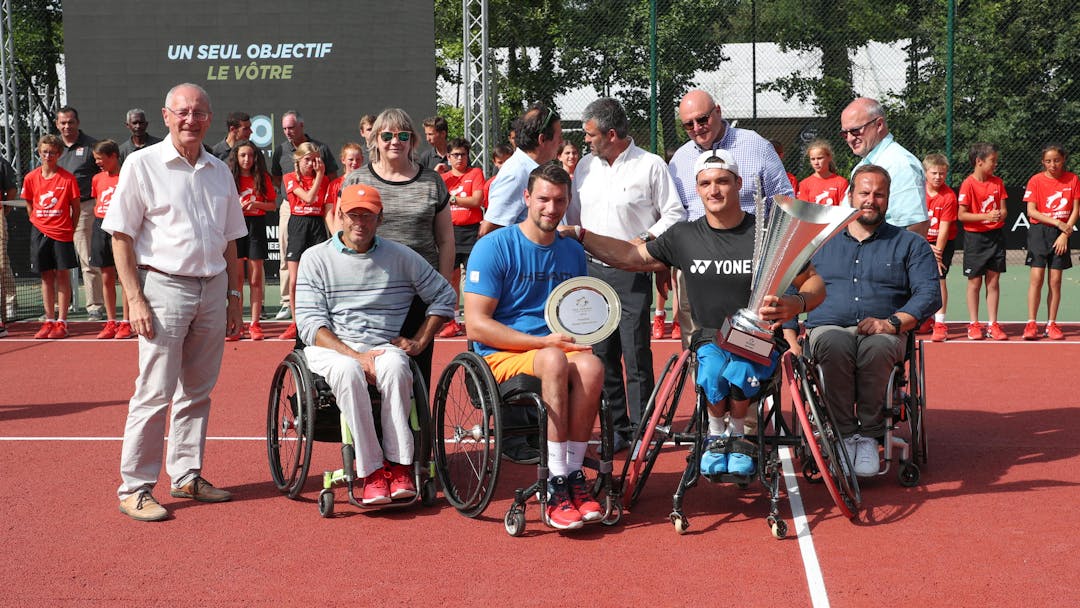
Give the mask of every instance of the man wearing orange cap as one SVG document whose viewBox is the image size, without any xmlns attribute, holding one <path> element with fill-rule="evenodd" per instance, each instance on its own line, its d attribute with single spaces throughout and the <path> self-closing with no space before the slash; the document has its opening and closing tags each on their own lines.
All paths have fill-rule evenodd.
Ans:
<svg viewBox="0 0 1080 608">
<path fill-rule="evenodd" d="M 425 259 L 404 245 L 375 235 L 384 215 L 379 191 L 362 183 L 344 188 L 336 212 L 342 231 L 304 252 L 298 268 L 295 307 L 299 338 L 306 344 L 305 353 L 312 371 L 327 378 L 354 438 L 357 476 L 365 479 L 362 501 L 365 505 L 385 504 L 397 499 L 410 499 L 417 493 L 411 473 L 414 449 L 412 432 L 409 423 L 412 380 L 409 357 L 422 351 L 432 342 L 438 329 L 456 313 L 457 298 L 451 286 Z M 413 337 L 398 334 L 415 295 L 428 304 L 426 321 Z M 378 442 L 367 385 L 373 382 L 381 394 L 382 446 Z"/>
</svg>

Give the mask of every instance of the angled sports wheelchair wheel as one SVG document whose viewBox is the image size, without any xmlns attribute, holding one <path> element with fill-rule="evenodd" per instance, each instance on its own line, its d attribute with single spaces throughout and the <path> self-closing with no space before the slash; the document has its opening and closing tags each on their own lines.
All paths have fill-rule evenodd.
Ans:
<svg viewBox="0 0 1080 608">
<path fill-rule="evenodd" d="M 311 385 L 311 375 L 302 355 L 294 351 L 288 354 L 278 366 L 273 377 L 268 403 L 267 422 L 267 446 L 270 471 L 275 486 L 291 498 L 295 498 L 300 494 L 307 477 L 311 456 L 315 402 L 314 391 Z"/>
<path fill-rule="evenodd" d="M 841 437 L 827 414 L 816 370 L 810 367 L 805 358 L 793 356 L 790 352 L 784 355 L 783 366 L 796 414 L 803 432 L 804 446 L 813 458 L 813 462 L 804 461 L 804 474 L 810 477 L 815 473 L 820 476 L 834 502 L 844 515 L 850 519 L 855 517 L 861 505 L 861 496 L 856 478 Z"/>
<path fill-rule="evenodd" d="M 476 517 L 484 511 L 491 499 L 498 476 L 500 461 L 500 436 L 501 420 L 497 386 L 485 361 L 472 352 L 464 352 L 457 355 L 446 367 L 440 377 L 435 394 L 432 439 L 434 446 L 435 470 L 448 502 L 465 517 Z"/>
<path fill-rule="evenodd" d="M 914 376 L 910 381 L 912 393 L 911 424 L 913 450 L 912 461 L 925 466 L 928 456 L 928 448 L 925 423 L 926 401 L 925 375 L 923 345 L 922 339 L 915 342 L 910 363 L 911 375 Z"/>
<path fill-rule="evenodd" d="M 633 507 L 638 500 L 659 454 L 672 431 L 672 422 L 686 386 L 692 361 L 691 350 L 684 350 L 679 354 L 671 356 L 660 377 L 642 415 L 642 422 L 638 427 L 631 442 L 631 452 L 623 467 L 622 476 L 622 495 L 628 497 L 628 506 Z"/>
</svg>

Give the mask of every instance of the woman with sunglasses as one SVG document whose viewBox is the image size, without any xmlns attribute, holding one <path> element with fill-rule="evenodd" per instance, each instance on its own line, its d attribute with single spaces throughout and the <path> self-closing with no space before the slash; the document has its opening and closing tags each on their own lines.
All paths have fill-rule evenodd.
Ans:
<svg viewBox="0 0 1080 608">
<path fill-rule="evenodd" d="M 451 218 L 450 197 L 445 183 L 438 173 L 423 167 L 417 162 L 418 137 L 410 117 L 404 110 L 389 107 L 377 116 L 368 140 L 370 164 L 352 172 L 346 177 L 344 186 L 362 183 L 377 189 L 381 196 L 384 210 L 382 223 L 379 227 L 379 236 L 406 245 L 422 256 L 445 278 L 450 282 L 455 258 L 454 232 Z M 441 324 L 429 321 L 426 314 L 427 306 L 416 297 L 401 330 L 403 341 L 399 346 L 417 361 L 430 387 L 433 340 Z"/>
</svg>

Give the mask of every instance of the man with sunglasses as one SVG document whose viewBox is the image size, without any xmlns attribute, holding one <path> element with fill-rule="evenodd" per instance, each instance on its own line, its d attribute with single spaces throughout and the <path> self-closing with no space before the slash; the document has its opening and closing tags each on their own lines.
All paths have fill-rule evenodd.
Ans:
<svg viewBox="0 0 1080 608">
<path fill-rule="evenodd" d="M 556 158 L 562 139 L 561 120 L 559 114 L 542 103 L 535 103 L 520 117 L 515 121 L 517 150 L 501 167 L 489 190 L 488 207 L 479 234 L 482 236 L 497 229 L 522 222 L 527 214 L 524 195 L 529 176 L 533 169 Z"/>
<path fill-rule="evenodd" d="M 705 215 L 705 208 L 697 192 L 695 166 L 703 151 L 718 149 L 729 151 L 734 162 L 740 167 L 742 178 L 739 194 L 739 208 L 748 213 L 754 213 L 754 198 L 758 177 L 762 180 L 763 194 L 766 198 L 776 195 L 795 196 L 783 164 L 770 142 L 755 131 L 733 127 L 722 116 L 721 108 L 707 92 L 695 88 L 685 95 L 679 104 L 679 118 L 690 139 L 672 155 L 669 167 L 683 205 L 687 210 L 687 221 L 693 221 Z M 697 329 L 690 314 L 689 297 L 685 297 L 686 284 L 681 272 L 675 272 L 676 286 L 679 296 L 678 320 L 681 326 L 683 347 L 688 348 L 690 335 Z"/>
<path fill-rule="evenodd" d="M 282 116 L 281 123 L 285 138 L 273 151 L 270 166 L 271 177 L 276 190 L 282 195 L 284 203 L 284 191 L 281 187 L 282 176 L 295 170 L 293 154 L 298 146 L 306 142 L 312 142 L 318 149 L 325 169 L 324 178 L 327 182 L 332 182 L 337 176 L 339 167 L 333 153 L 327 145 L 308 136 L 304 129 L 304 120 L 298 111 L 288 110 Z M 280 204 L 279 209 L 278 232 L 280 266 L 279 267 L 279 283 L 281 290 L 281 308 L 275 318 L 280 321 L 290 318 L 287 263 L 285 257 L 290 210 L 288 204 Z"/>
<path fill-rule="evenodd" d="M 876 165 L 886 169 L 891 179 L 888 210 L 885 220 L 891 224 L 925 236 L 929 225 L 926 205 L 924 172 L 920 160 L 896 142 L 889 130 L 882 107 L 878 101 L 868 98 L 858 98 L 849 104 L 841 114 L 841 134 L 855 155 L 862 159 L 853 169 L 852 174 L 861 166 Z"/>
</svg>

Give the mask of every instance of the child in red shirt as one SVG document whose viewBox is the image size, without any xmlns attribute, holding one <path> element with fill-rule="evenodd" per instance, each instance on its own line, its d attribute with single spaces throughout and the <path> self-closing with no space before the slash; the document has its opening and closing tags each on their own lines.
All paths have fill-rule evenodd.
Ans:
<svg viewBox="0 0 1080 608">
<path fill-rule="evenodd" d="M 278 338 L 291 339 L 296 338 L 295 303 L 296 275 L 302 253 L 307 249 L 326 240 L 328 227 L 325 218 L 327 207 L 326 201 L 329 182 L 325 177 L 325 167 L 318 148 L 310 142 L 305 142 L 296 148 L 293 154 L 296 170 L 285 175 L 282 179 L 291 213 L 288 225 L 286 260 L 289 274 L 289 294 L 294 320 Z"/>
<path fill-rule="evenodd" d="M 946 278 L 955 250 L 955 239 L 958 233 L 958 224 L 957 219 L 958 207 L 957 198 L 954 192 L 945 182 L 949 167 L 948 159 L 944 155 L 935 153 L 927 156 L 923 162 L 926 179 L 926 189 L 929 224 L 927 239 L 937 259 L 939 272 L 942 306 L 934 315 L 931 341 L 940 342 L 947 340 L 947 328 L 945 321 L 947 302 L 947 289 Z"/>
<path fill-rule="evenodd" d="M 483 220 L 486 201 L 484 189 L 485 181 L 482 169 L 470 165 L 470 144 L 465 138 L 454 138 L 447 145 L 450 169 L 441 174 L 450 195 L 450 207 L 455 239 L 455 260 L 451 283 L 457 293 L 459 288 L 461 267 L 467 266 L 468 259 L 474 245 L 478 238 L 480 224 Z M 453 337 L 464 333 L 464 327 L 454 318 L 445 325 L 438 335 L 443 338 Z"/>
<path fill-rule="evenodd" d="M 326 202 L 329 206 L 325 216 L 328 229 L 331 236 L 335 235 L 342 230 L 342 226 L 338 223 L 336 212 L 338 200 L 346 177 L 351 172 L 360 168 L 364 162 L 363 150 L 359 143 L 348 142 L 341 149 L 339 158 L 341 162 L 342 170 L 341 175 L 331 182 L 327 190 Z"/>
<path fill-rule="evenodd" d="M 814 173 L 802 180 L 797 191 L 797 199 L 823 205 L 839 206 L 845 197 L 849 182 L 843 177 L 836 174 L 836 168 L 833 158 L 833 151 L 829 142 L 823 139 L 816 139 L 810 143 L 806 153 Z"/>
<path fill-rule="evenodd" d="M 784 149 L 782 144 L 776 140 L 769 140 L 781 161 L 783 161 L 784 155 Z M 798 192 L 799 183 L 794 174 L 786 171 L 786 174 L 792 187 L 793 192 Z"/>
<path fill-rule="evenodd" d="M 105 309 L 107 320 L 103 328 L 97 335 L 97 339 L 133 339 L 135 335 L 128 320 L 128 304 L 121 285 L 121 297 L 122 315 L 120 323 L 116 322 L 116 288 L 118 284 L 111 240 L 112 236 L 100 228 L 118 183 L 120 167 L 119 146 L 115 141 L 106 139 L 96 143 L 93 148 L 93 157 L 101 171 L 93 176 L 92 191 L 95 218 L 91 240 L 90 265 L 101 269 Z"/>
<path fill-rule="evenodd" d="M 248 232 L 247 236 L 237 239 L 237 258 L 241 265 L 246 267 L 249 285 L 251 312 L 251 321 L 247 329 L 247 335 L 254 340 L 262 340 L 264 336 L 260 322 L 262 312 L 264 289 L 264 262 L 268 254 L 265 213 L 276 209 L 277 194 L 266 166 L 265 156 L 254 143 L 247 139 L 236 143 L 227 157 L 227 163 L 234 177 Z M 244 272 L 240 272 L 238 278 L 239 282 L 231 288 L 243 292 Z M 227 341 L 236 341 L 244 337 L 244 330 L 225 337 Z"/>
<path fill-rule="evenodd" d="M 962 183 L 958 199 L 958 219 L 963 223 L 966 234 L 964 245 L 964 275 L 968 278 L 967 301 L 970 323 L 968 329 L 968 339 L 981 341 L 984 329 L 978 320 L 980 294 L 985 278 L 989 325 L 985 332 L 994 340 L 1007 340 L 1008 336 L 997 322 L 1000 289 L 999 277 L 1006 269 L 1004 233 L 1003 229 L 1007 212 L 1005 202 L 1007 195 L 1002 179 L 994 175 L 999 156 L 997 147 L 990 143 L 977 143 L 972 146 L 969 157 L 973 165 L 973 173 Z"/>
<path fill-rule="evenodd" d="M 40 273 L 42 297 L 45 310 L 45 321 L 34 337 L 38 339 L 60 339 L 68 337 L 67 316 L 72 297 L 71 284 L 65 271 L 79 266 L 73 243 L 74 232 L 80 213 L 80 193 L 75 176 L 57 164 L 64 147 L 61 139 L 54 135 L 44 135 L 38 140 L 38 152 L 42 165 L 26 175 L 23 183 L 22 196 L 26 201 L 31 224 L 31 250 L 30 261 L 31 271 Z M 59 320 L 55 319 L 58 304 Z"/>
<path fill-rule="evenodd" d="M 1055 321 L 1060 303 L 1063 270 L 1072 267 L 1069 239 L 1078 218 L 1077 197 L 1080 193 L 1080 185 L 1077 175 L 1065 170 L 1067 155 L 1062 147 L 1050 144 L 1044 148 L 1042 156 L 1043 172 L 1032 177 L 1028 182 L 1023 199 L 1026 203 L 1030 224 L 1028 232 L 1028 251 L 1026 263 L 1030 268 L 1028 299 L 1029 319 L 1024 330 L 1023 339 L 1032 340 L 1039 338 L 1036 321 L 1046 269 L 1049 268 L 1048 321 L 1044 332 L 1049 339 L 1060 340 L 1065 337 Z"/>
</svg>

